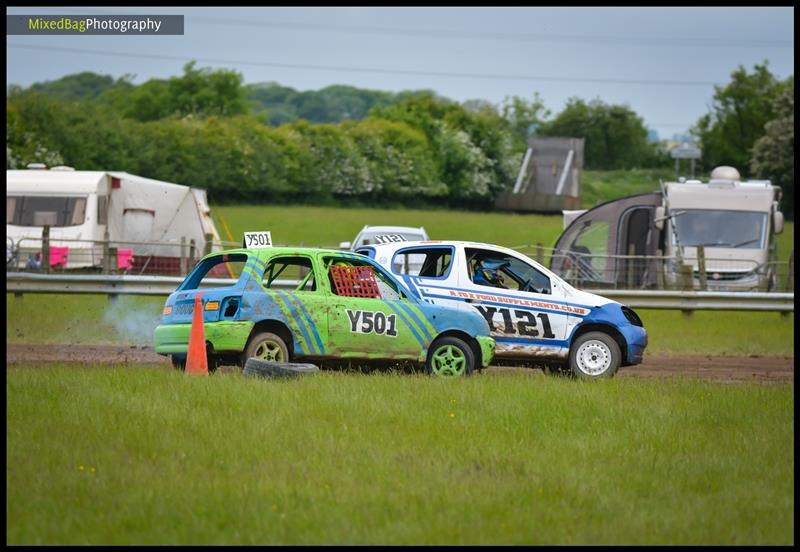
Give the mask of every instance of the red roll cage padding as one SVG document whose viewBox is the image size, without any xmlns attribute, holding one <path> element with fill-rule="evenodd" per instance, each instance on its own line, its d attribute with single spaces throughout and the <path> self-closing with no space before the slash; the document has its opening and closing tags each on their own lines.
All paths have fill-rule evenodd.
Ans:
<svg viewBox="0 0 800 552">
<path fill-rule="evenodd" d="M 331 266 L 329 270 L 335 289 L 335 293 L 340 296 L 350 297 L 381 298 L 374 271 L 370 266 Z"/>
</svg>

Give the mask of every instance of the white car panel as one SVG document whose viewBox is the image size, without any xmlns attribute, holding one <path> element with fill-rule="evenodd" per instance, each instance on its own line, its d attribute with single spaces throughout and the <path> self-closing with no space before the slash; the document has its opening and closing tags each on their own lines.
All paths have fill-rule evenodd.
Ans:
<svg viewBox="0 0 800 552">
<path fill-rule="evenodd" d="M 495 356 L 499 358 L 535 357 L 565 360 L 569 354 L 570 338 L 575 328 L 593 309 L 614 301 L 575 289 L 556 275 L 526 256 L 512 250 L 493 245 L 464 242 L 445 242 L 427 241 L 372 245 L 361 250 L 373 249 L 376 260 L 399 277 L 411 291 L 426 301 L 479 312 L 489 323 L 497 344 Z M 514 275 L 513 268 L 538 271 L 528 273 L 535 277 L 542 277 L 541 284 L 549 280 L 551 293 L 541 293 L 483 285 L 473 281 L 468 263 L 468 252 L 479 256 L 503 258 L 512 263 L 510 274 Z M 425 249 L 448 248 L 452 250 L 451 265 L 446 275 L 436 277 L 403 274 L 391 262 L 399 251 L 418 248 Z"/>
</svg>

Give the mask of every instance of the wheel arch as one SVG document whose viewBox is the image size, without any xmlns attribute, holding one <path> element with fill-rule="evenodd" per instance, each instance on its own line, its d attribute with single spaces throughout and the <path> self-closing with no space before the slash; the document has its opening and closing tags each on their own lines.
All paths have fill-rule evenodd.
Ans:
<svg viewBox="0 0 800 552">
<path fill-rule="evenodd" d="M 460 339 L 466 343 L 472 351 L 475 359 L 475 368 L 476 370 L 483 366 L 482 361 L 482 354 L 480 346 L 477 340 L 468 333 L 461 330 L 453 329 L 449 329 L 437 335 L 431 343 L 432 344 L 439 339 L 445 337 L 455 337 Z"/>
<path fill-rule="evenodd" d="M 268 320 L 262 320 L 256 323 L 251 330 L 246 343 L 248 343 L 252 337 L 258 333 L 265 332 L 270 332 L 275 334 L 282 338 L 286 344 L 289 352 L 290 358 L 294 356 L 294 342 L 292 333 L 289 327 L 284 323 L 278 320 L 266 319 Z"/>
<path fill-rule="evenodd" d="M 621 361 L 620 366 L 626 366 L 628 361 L 628 348 L 626 340 L 619 330 L 610 324 L 602 323 L 594 323 L 590 322 L 579 326 L 574 332 L 570 342 L 570 355 L 575 342 L 580 336 L 590 332 L 596 331 L 608 334 L 612 337 L 620 348 L 621 356 Z"/>
</svg>

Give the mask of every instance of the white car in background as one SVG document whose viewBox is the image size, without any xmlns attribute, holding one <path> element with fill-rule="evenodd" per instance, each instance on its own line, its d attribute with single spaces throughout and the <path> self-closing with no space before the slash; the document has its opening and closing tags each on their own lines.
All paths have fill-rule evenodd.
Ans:
<svg viewBox="0 0 800 552">
<path fill-rule="evenodd" d="M 364 246 L 376 244 L 385 244 L 415 241 L 426 241 L 430 239 L 424 227 L 419 228 L 398 226 L 373 226 L 365 225 L 353 242 L 340 242 L 339 249 L 354 251 Z M 410 255 L 403 258 L 403 263 L 397 266 L 397 270 L 392 271 L 398 274 L 418 273 L 421 267 L 425 257 L 420 255 Z"/>
<path fill-rule="evenodd" d="M 370 257 L 395 274 L 413 294 L 423 301 L 480 313 L 489 325 L 496 342 L 495 359 L 503 363 L 546 365 L 567 368 L 577 378 L 594 379 L 613 376 L 619 367 L 641 363 L 647 343 L 647 334 L 639 317 L 633 310 L 613 300 L 577 289 L 532 259 L 514 250 L 490 244 L 456 241 L 429 241 L 362 245 L 356 252 Z M 405 270 L 409 257 L 415 258 L 414 267 Z"/>
<path fill-rule="evenodd" d="M 403 241 L 426 241 L 430 239 L 424 227 L 415 228 L 411 227 L 395 226 L 373 226 L 365 225 L 364 227 L 352 242 L 341 242 L 339 248 L 343 250 L 349 250 L 354 251 L 361 246 L 373 244 L 392 243 Z"/>
</svg>

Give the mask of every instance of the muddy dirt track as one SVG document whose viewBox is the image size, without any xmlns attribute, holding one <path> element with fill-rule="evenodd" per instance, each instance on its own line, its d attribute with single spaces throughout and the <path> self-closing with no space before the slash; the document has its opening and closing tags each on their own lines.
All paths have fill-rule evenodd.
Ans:
<svg viewBox="0 0 800 552">
<path fill-rule="evenodd" d="M 621 369 L 617 377 L 664 377 L 683 376 L 724 382 L 794 383 L 794 357 L 736 357 L 697 355 L 646 355 L 642 364 Z M 7 366 L 22 363 L 74 363 L 82 365 L 117 364 L 169 366 L 169 360 L 165 357 L 155 354 L 150 346 L 94 345 L 39 345 L 7 344 Z M 537 370 L 503 367 L 492 367 L 484 373 L 542 373 Z"/>
</svg>

